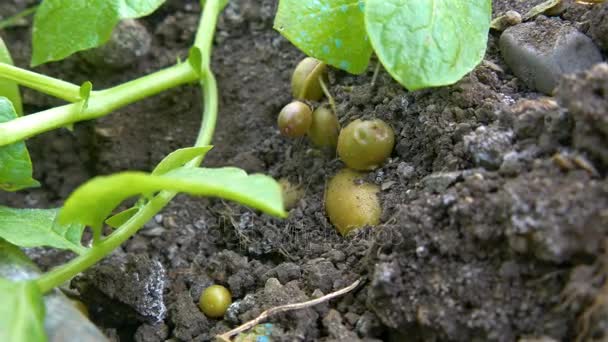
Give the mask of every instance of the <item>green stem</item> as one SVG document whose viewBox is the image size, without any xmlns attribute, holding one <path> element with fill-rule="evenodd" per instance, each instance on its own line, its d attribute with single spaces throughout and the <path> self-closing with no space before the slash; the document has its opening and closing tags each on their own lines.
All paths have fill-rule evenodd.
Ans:
<svg viewBox="0 0 608 342">
<path fill-rule="evenodd" d="M 22 18 L 27 16 L 33 13 L 38 9 L 38 5 L 31 7 L 24 10 L 12 16 L 1 21 L 0 22 L 0 30 L 1 30 L 8 27 L 16 25 L 18 21 Z"/>
<path fill-rule="evenodd" d="M 141 208 L 136 214 L 113 233 L 94 247 L 67 263 L 54 269 L 38 278 L 36 282 L 43 293 L 47 292 L 69 280 L 78 274 L 102 259 L 127 240 L 169 203 L 177 193 L 169 191 L 162 191 Z M 195 146 L 204 146 L 210 143 L 214 132 L 218 109 L 218 92 L 215 78 L 208 65 L 202 71 L 201 83 L 204 102 L 203 120 Z M 197 34 L 197 42 L 200 38 L 199 34 L 205 34 L 213 35 L 217 18 L 224 6 L 226 0 L 207 0 L 205 6 L 202 19 Z M 207 49 L 200 51 L 208 61 L 211 54 L 211 45 L 207 45 Z M 198 166 L 203 158 L 198 158 L 187 164 L 192 167 Z M 201 29 L 200 26 L 206 27 L 211 25 L 211 28 Z"/>
<path fill-rule="evenodd" d="M 106 90 L 92 92 L 88 100 L 87 106 L 83 111 L 81 102 L 56 107 L 30 115 L 20 117 L 0 124 L 0 146 L 11 144 L 50 130 L 69 125 L 79 121 L 93 119 L 106 115 L 115 110 L 126 105 L 156 94 L 164 90 L 183 84 L 192 82 L 198 79 L 198 75 L 187 61 Z"/>
<path fill-rule="evenodd" d="M 23 69 L 4 63 L 0 63 L 0 74 L 2 78 L 9 79 L 29 88 L 63 99 L 70 102 L 76 102 L 81 100 L 80 93 L 80 87 L 74 84 L 47 76 Z"/>
</svg>

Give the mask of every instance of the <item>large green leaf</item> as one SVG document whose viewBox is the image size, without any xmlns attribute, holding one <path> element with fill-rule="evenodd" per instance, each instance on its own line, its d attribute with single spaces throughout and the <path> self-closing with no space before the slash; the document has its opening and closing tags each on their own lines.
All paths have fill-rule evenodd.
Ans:
<svg viewBox="0 0 608 342">
<path fill-rule="evenodd" d="M 294 0 L 280 0 L 273 27 L 309 56 L 319 59 L 335 67 L 357 74 L 361 73 L 366 70 L 372 51 L 365 29 L 363 12 L 365 1 L 361 0 L 316 0 L 312 1 Z"/>
<path fill-rule="evenodd" d="M 30 158 L 24 142 L 19 142 L 5 146 L 0 146 L 0 190 L 15 191 L 25 188 L 39 186 L 39 183 L 32 178 L 33 170 Z M 17 117 L 17 115 L 10 101 L 4 97 L 0 97 L 0 123 L 9 121 Z"/>
<path fill-rule="evenodd" d="M 202 147 L 191 147 L 179 149 L 171 153 L 164 158 L 155 168 L 152 173 L 154 175 L 161 175 L 166 173 L 173 169 L 183 166 L 187 163 L 194 159 L 198 157 L 204 157 L 207 152 L 211 150 L 212 146 L 204 146 Z"/>
<path fill-rule="evenodd" d="M 115 26 L 121 19 L 142 17 L 151 13 L 159 7 L 165 0 L 44 0 L 36 12 L 33 29 L 33 46 L 32 67 L 50 61 L 60 60 L 76 52 L 96 47 L 108 41 Z"/>
<path fill-rule="evenodd" d="M 205 146 L 201 147 L 191 147 L 179 149 L 166 156 L 155 168 L 152 173 L 152 175 L 162 175 L 176 168 L 183 166 L 192 160 L 198 157 L 204 157 L 209 150 L 211 150 L 212 146 Z M 106 224 L 113 228 L 118 228 L 125 223 L 138 212 L 142 205 L 142 203 L 137 203 L 136 205 L 120 212 L 112 216 L 105 220 Z"/>
<path fill-rule="evenodd" d="M 90 226 L 94 229 L 99 229 L 103 221 L 123 200 L 136 195 L 153 193 L 162 190 L 181 192 L 201 196 L 215 196 L 235 201 L 280 217 L 286 216 L 283 206 L 281 189 L 278 183 L 270 177 L 259 174 L 249 175 L 241 169 L 230 167 L 214 169 L 202 168 L 181 167 L 170 171 L 162 175 L 153 175 L 141 172 L 126 172 L 108 176 L 96 177 L 75 190 L 66 201 L 59 217 L 59 223 L 79 223 Z"/>
<path fill-rule="evenodd" d="M 455 83 L 478 64 L 482 59 L 485 53 L 491 17 L 491 0 L 366 0 L 365 22 L 372 46 L 387 71 L 400 83 L 411 90 Z"/>
<path fill-rule="evenodd" d="M 25 247 L 48 246 L 63 249 L 68 249 L 80 254 L 86 249 L 80 243 L 84 227 L 82 224 L 73 224 L 61 225 L 55 222 L 59 209 L 18 209 L 0 206 L 0 237 L 18 246 Z"/>
<path fill-rule="evenodd" d="M 0 313 L 0 341 L 21 342 L 38 342 L 47 340 L 44 328 L 44 317 L 45 311 L 42 294 L 34 281 L 14 282 L 0 277 Z"/>
<path fill-rule="evenodd" d="M 12 103 L 15 110 L 18 115 L 23 115 L 22 102 L 20 92 L 17 83 L 13 81 L 6 79 L 0 78 L 0 96 L 3 96 L 9 99 Z M 12 65 L 14 64 L 9 51 L 1 37 L 0 38 L 0 62 Z"/>
</svg>

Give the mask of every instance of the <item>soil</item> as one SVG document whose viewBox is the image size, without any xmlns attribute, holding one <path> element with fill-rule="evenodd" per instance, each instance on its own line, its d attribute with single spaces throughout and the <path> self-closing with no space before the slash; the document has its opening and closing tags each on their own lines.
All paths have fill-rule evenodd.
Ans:
<svg viewBox="0 0 608 342">
<path fill-rule="evenodd" d="M 381 168 L 367 174 L 367 179 L 381 186 L 382 224 L 343 238 L 332 228 L 323 211 L 323 192 L 327 179 L 344 165 L 334 156 L 314 149 L 306 139 L 289 140 L 279 135 L 275 118 L 281 107 L 290 101 L 290 73 L 303 55 L 272 28 L 276 0 L 232 0 L 219 21 L 212 64 L 220 86 L 220 115 L 212 151 L 204 162 L 208 166 L 233 165 L 300 184 L 306 192 L 284 221 L 223 201 L 180 195 L 150 223 L 110 257 L 72 281 L 71 287 L 89 307 L 91 318 L 113 341 L 204 341 L 250 319 L 269 307 L 318 297 L 362 279 L 364 283 L 354 291 L 329 303 L 272 317 L 269 326 L 271 340 L 377 341 L 555 341 L 608 339 L 608 212 L 608 67 L 604 64 L 579 74 L 564 76 L 553 98 L 536 93 L 511 74 L 498 49 L 499 32 L 491 32 L 484 62 L 453 86 L 412 92 L 406 91 L 381 69 L 373 85 L 374 59 L 365 74 L 355 76 L 331 69 L 330 88 L 336 99 L 341 124 L 359 118 L 382 118 L 394 128 L 398 139 L 390 160 Z M 1 204 L 23 207 L 58 207 L 71 191 L 90 177 L 131 169 L 150 170 L 166 154 L 195 140 L 202 101 L 197 85 L 176 88 L 127 107 L 94 122 L 77 123 L 73 132 L 64 129 L 46 133 L 27 141 L 41 188 L 12 194 L 0 194 Z M 126 69 L 93 66 L 77 55 L 35 70 L 79 84 L 89 79 L 99 90 L 167 66 L 187 55 L 199 15 L 198 1 L 170 0 L 157 12 L 141 21 L 151 35 L 151 50 Z M 202 289 L 213 283 L 227 285 L 236 302 L 222 320 L 207 319 L 195 305 Z M 591 6 L 575 3 L 560 15 L 605 47 L 598 27 L 588 24 L 608 12 L 608 3 Z M 23 25 L 2 32 L 18 66 L 27 67 L 31 51 L 29 26 Z M 31 248 L 30 254 L 45 270 L 72 257 L 68 253 Z M 24 88 L 24 106 L 29 113 L 62 103 Z M 495 17 L 511 9 L 523 12 L 542 1 L 495 0 Z M 13 0 L 0 3 L 0 13 L 16 13 L 36 1 Z"/>
</svg>

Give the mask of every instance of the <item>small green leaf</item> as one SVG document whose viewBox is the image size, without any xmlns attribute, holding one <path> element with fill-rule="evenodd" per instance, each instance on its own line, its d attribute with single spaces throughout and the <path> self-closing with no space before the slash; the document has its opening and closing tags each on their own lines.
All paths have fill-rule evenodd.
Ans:
<svg viewBox="0 0 608 342">
<path fill-rule="evenodd" d="M 41 342 L 47 340 L 44 328 L 44 319 L 45 309 L 43 301 L 43 296 L 35 282 L 31 281 L 15 282 L 10 281 L 4 278 L 0 278 L 0 314 L 0 341 L 23 342 Z"/>
<path fill-rule="evenodd" d="M 170 171 L 162 175 L 153 175 L 141 172 L 125 172 L 110 176 L 96 177 L 75 190 L 66 201 L 64 206 L 60 213 L 59 222 L 64 223 L 79 223 L 90 226 L 94 229 L 98 229 L 103 221 L 123 200 L 136 195 L 156 192 L 162 190 L 181 192 L 201 196 L 215 196 L 235 201 L 280 217 L 286 217 L 283 205 L 280 185 L 270 177 L 258 174 L 249 175 L 241 169 L 229 167 L 217 169 L 182 167 Z"/>
<path fill-rule="evenodd" d="M 81 106 L 80 111 L 81 113 L 85 111 L 87 109 L 89 100 L 92 90 L 93 86 L 91 82 L 90 81 L 86 81 L 80 86 L 79 90 L 79 94 L 81 99 Z M 74 124 L 70 124 L 66 126 L 65 127 L 71 132 L 75 131 L 74 130 Z"/>
<path fill-rule="evenodd" d="M 0 190 L 15 191 L 26 188 L 39 186 L 38 182 L 32 178 L 33 171 L 30 157 L 24 142 L 19 142 L 5 146 L 0 146 Z M 17 115 L 10 101 L 4 97 L 0 97 L 0 123 L 9 121 L 16 118 Z"/>
<path fill-rule="evenodd" d="M 458 81 L 481 61 L 485 53 L 491 18 L 491 0 L 468 0 L 464 1 L 444 0 L 366 0 L 365 22 L 372 46 L 387 71 L 399 82 L 409 90 L 452 84 Z"/>
<path fill-rule="evenodd" d="M 79 93 L 82 100 L 88 101 L 89 97 L 93 87 L 92 83 L 90 81 L 86 81 L 80 86 L 79 91 Z"/>
<path fill-rule="evenodd" d="M 80 243 L 84 227 L 83 225 L 75 224 L 61 225 L 55 222 L 59 209 L 19 209 L 0 206 L 0 237 L 15 245 L 23 247 L 28 247 L 47 246 L 62 249 L 67 249 L 81 255 L 86 249 Z"/>
<path fill-rule="evenodd" d="M 118 214 L 112 216 L 105 221 L 106 224 L 115 229 L 120 227 L 121 226 L 125 223 L 139 211 L 139 207 L 132 207 L 118 213 Z"/>
<path fill-rule="evenodd" d="M 171 170 L 185 165 L 185 164 L 198 157 L 204 157 L 208 151 L 212 149 L 212 146 L 206 146 L 202 147 L 192 147 L 179 149 L 171 153 L 164 158 L 155 168 L 152 173 L 154 175 L 161 175 L 166 173 Z"/>
<path fill-rule="evenodd" d="M 188 61 L 193 69 L 195 70 L 199 77 L 199 78 L 202 77 L 202 54 L 199 48 L 195 46 L 191 48 L 190 47 Z"/>
<path fill-rule="evenodd" d="M 357 74 L 365 71 L 372 53 L 372 49 L 367 37 L 364 22 L 364 14 L 365 0 L 317 0 L 313 1 L 291 0 L 280 0 L 274 23 L 274 28 L 305 53 L 335 67 Z"/>
<path fill-rule="evenodd" d="M 44 0 L 36 12 L 33 29 L 33 52 L 31 64 L 35 66 L 46 62 L 60 60 L 76 52 L 96 47 L 101 45 L 108 41 L 114 28 L 121 19 L 138 18 L 150 14 L 162 4 L 165 0 Z"/>
<path fill-rule="evenodd" d="M 23 115 L 23 111 L 21 97 L 19 89 L 17 83 L 13 81 L 6 79 L 0 78 L 0 96 L 4 96 L 10 100 L 14 107 L 16 112 L 19 116 Z M 12 65 L 14 64 L 9 51 L 1 37 L 0 38 L 0 62 Z"/>
</svg>

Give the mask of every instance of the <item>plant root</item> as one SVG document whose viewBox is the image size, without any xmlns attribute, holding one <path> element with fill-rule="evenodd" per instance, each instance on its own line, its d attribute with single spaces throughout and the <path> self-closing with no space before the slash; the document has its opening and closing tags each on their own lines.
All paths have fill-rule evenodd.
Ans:
<svg viewBox="0 0 608 342">
<path fill-rule="evenodd" d="M 216 341 L 231 342 L 231 337 L 235 335 L 250 329 L 259 324 L 271 316 L 278 313 L 301 309 L 311 307 L 343 295 L 355 289 L 361 282 L 360 278 L 353 283 L 346 287 L 336 291 L 315 299 L 303 302 L 283 305 L 267 309 L 254 319 L 247 322 L 225 333 L 216 336 Z"/>
</svg>

